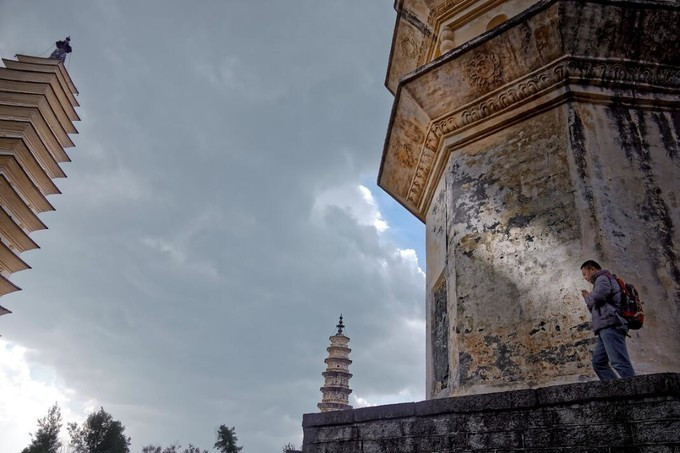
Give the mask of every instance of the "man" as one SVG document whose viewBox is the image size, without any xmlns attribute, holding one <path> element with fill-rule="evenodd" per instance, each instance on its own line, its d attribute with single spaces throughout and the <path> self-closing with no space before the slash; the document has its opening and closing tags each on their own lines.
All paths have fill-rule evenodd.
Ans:
<svg viewBox="0 0 680 453">
<path fill-rule="evenodd" d="M 597 339 L 592 359 L 593 368 L 600 380 L 609 380 L 618 378 L 612 369 L 612 366 L 621 378 L 635 376 L 628 354 L 625 340 L 628 329 L 625 321 L 620 315 L 621 288 L 615 278 L 609 271 L 603 270 L 597 262 L 590 260 L 581 265 L 581 271 L 584 279 L 594 285 L 592 292 L 582 291 L 583 298 L 592 316 L 592 327 Z"/>
</svg>

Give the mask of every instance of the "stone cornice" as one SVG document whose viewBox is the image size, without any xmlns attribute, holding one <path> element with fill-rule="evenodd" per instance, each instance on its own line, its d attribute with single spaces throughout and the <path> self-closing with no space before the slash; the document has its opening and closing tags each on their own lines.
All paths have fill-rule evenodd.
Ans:
<svg viewBox="0 0 680 453">
<path fill-rule="evenodd" d="M 420 157 L 408 193 L 407 201 L 417 206 L 422 206 L 423 191 L 437 154 L 441 148 L 442 138 L 466 127 L 473 126 L 498 113 L 515 108 L 547 91 L 568 83 L 586 83 L 595 85 L 620 86 L 634 84 L 636 89 L 647 88 L 671 88 L 680 94 L 680 67 L 667 67 L 650 64 L 636 64 L 632 62 L 592 60 L 573 57 L 564 59 L 531 74 L 509 85 L 489 93 L 474 102 L 462 107 L 431 123 L 420 152 Z"/>
<path fill-rule="evenodd" d="M 453 51 L 450 55 L 402 80 L 398 89 L 377 183 L 420 219 L 424 220 L 429 203 L 426 193 L 431 192 L 438 179 L 437 166 L 443 165 L 442 151 L 444 139 L 470 128 L 478 127 L 495 117 L 517 109 L 528 103 L 540 103 L 541 98 L 548 99 L 550 93 L 560 89 L 572 97 L 586 87 L 597 87 L 599 97 L 616 96 L 621 90 L 633 89 L 637 92 L 676 94 L 676 101 L 680 104 L 680 59 L 672 56 L 673 65 L 631 60 L 624 55 L 607 57 L 597 52 L 592 56 L 558 52 L 547 63 L 536 57 L 524 74 L 505 67 L 514 49 L 503 42 L 511 27 L 503 27 L 498 33 L 460 52 Z M 562 14 L 560 7 L 575 3 L 569 0 L 556 0 L 545 3 L 520 20 L 536 22 L 528 26 L 536 30 L 533 39 L 547 39 L 538 47 L 558 49 L 570 48 L 569 37 L 561 38 L 568 42 L 554 42 L 564 34 L 554 28 L 559 24 L 562 28 L 566 20 L 555 20 L 556 11 Z M 451 91 L 451 87 L 426 85 L 448 80 L 455 76 L 457 85 L 466 93 L 471 93 L 468 98 Z M 451 100 L 441 101 L 441 95 L 448 92 Z M 549 4 L 555 4 L 552 12 L 548 10 Z M 550 102 L 562 102 L 555 98 Z"/>
</svg>

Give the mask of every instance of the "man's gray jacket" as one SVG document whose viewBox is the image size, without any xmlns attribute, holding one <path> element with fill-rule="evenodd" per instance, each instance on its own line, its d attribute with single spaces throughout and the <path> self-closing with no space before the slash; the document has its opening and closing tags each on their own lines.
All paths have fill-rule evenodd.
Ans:
<svg viewBox="0 0 680 453">
<path fill-rule="evenodd" d="M 591 277 L 591 282 L 594 286 L 592 292 L 584 299 L 592 315 L 592 328 L 596 335 L 600 329 L 623 324 L 622 320 L 618 314 L 621 300 L 621 289 L 613 275 L 608 270 L 600 270 Z"/>
</svg>

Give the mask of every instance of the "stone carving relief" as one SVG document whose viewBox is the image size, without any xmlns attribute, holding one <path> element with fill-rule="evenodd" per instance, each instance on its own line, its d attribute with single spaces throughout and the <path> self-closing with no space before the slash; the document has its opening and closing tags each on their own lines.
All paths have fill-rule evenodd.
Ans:
<svg viewBox="0 0 680 453">
<path fill-rule="evenodd" d="M 440 17 L 455 6 L 463 2 L 465 0 L 445 0 L 440 3 L 432 8 L 428 17 L 428 25 L 433 26 Z"/>
<path fill-rule="evenodd" d="M 411 30 L 407 30 L 403 35 L 400 40 L 399 46 L 402 54 L 409 58 L 415 58 L 418 54 L 419 47 L 413 32 Z"/>
<path fill-rule="evenodd" d="M 542 91 L 571 79 L 597 84 L 604 82 L 610 84 L 646 84 L 680 89 L 680 68 L 660 65 L 645 64 L 622 61 L 605 61 L 573 58 L 561 60 L 539 72 L 517 80 L 513 85 L 496 90 L 483 96 L 473 105 L 456 110 L 443 118 L 430 124 L 423 145 L 417 167 L 407 193 L 407 200 L 417 206 L 421 201 L 425 187 L 438 151 L 441 139 L 459 129 L 520 103 Z"/>
<path fill-rule="evenodd" d="M 471 80 L 473 84 L 480 88 L 483 88 L 501 79 L 502 72 L 500 59 L 494 52 L 482 51 L 473 56 L 472 60 L 466 65 L 465 70 L 467 77 Z"/>
<path fill-rule="evenodd" d="M 398 152 L 397 150 L 396 156 L 397 162 L 403 167 L 411 168 L 415 166 L 417 162 L 416 158 L 413 152 L 407 145 L 399 143 L 397 146 Z"/>
</svg>

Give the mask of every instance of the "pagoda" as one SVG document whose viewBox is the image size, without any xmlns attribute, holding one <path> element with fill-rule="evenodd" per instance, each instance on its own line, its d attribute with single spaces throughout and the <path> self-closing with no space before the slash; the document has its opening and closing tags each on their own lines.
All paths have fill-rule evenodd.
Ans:
<svg viewBox="0 0 680 453">
<path fill-rule="evenodd" d="M 329 338 L 331 345 L 327 348 L 328 356 L 324 361 L 327 365 L 326 371 L 322 373 L 325 380 L 324 386 L 320 389 L 323 395 L 321 402 L 317 405 L 321 412 L 325 412 L 348 409 L 353 409 L 348 403 L 349 394 L 353 391 L 349 388 L 349 381 L 353 375 L 349 372 L 349 366 L 352 362 L 349 358 L 349 354 L 352 350 L 348 346 L 350 339 L 343 333 L 344 327 L 342 314 L 337 325 L 337 333 Z"/>
<path fill-rule="evenodd" d="M 377 184 L 426 225 L 426 366 L 428 399 L 580 382 L 596 378 L 590 364 L 592 336 L 590 315 L 579 292 L 587 287 L 577 270 L 585 259 L 594 259 L 629 282 L 640 282 L 647 323 L 644 329 L 630 332 L 629 353 L 638 374 L 680 371 L 680 145 L 680 53 L 678 49 L 680 12 L 677 2 L 570 0 L 396 0 L 397 19 L 385 86 L 395 95 Z"/>
<path fill-rule="evenodd" d="M 17 55 L 15 60 L 3 59 L 4 67 L 0 67 L 0 205 L 0 296 L 21 290 L 8 279 L 12 273 L 30 268 L 19 256 L 23 252 L 39 247 L 29 236 L 31 232 L 47 228 L 37 215 L 43 212 L 54 210 L 46 196 L 61 193 L 52 179 L 66 177 L 60 165 L 71 160 L 64 149 L 75 146 L 68 134 L 78 133 L 72 122 L 80 120 L 74 108 L 79 106 L 75 96 L 78 92 L 64 65 L 66 55 L 71 52 L 70 37 L 56 43 L 56 48 L 49 58 Z M 0 315 L 10 313 L 7 309 L 0 307 Z"/>
</svg>

